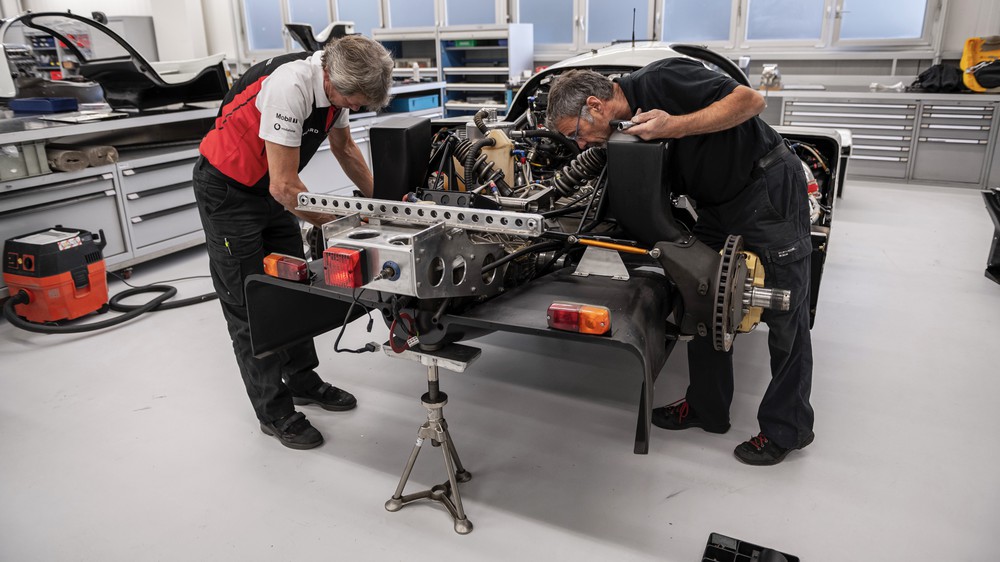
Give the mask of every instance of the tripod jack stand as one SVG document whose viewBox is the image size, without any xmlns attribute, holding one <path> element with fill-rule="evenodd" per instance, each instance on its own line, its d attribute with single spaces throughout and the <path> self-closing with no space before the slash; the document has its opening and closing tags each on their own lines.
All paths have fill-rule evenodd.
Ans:
<svg viewBox="0 0 1000 562">
<path fill-rule="evenodd" d="M 438 365 L 436 361 L 430 361 L 427 370 L 428 392 L 421 396 L 422 405 L 427 409 L 427 419 L 418 429 L 417 438 L 394 494 L 385 504 L 386 511 L 395 512 L 411 502 L 423 499 L 439 502 L 448 510 L 454 521 L 454 530 L 460 534 L 468 534 L 473 530 L 473 526 L 466 516 L 457 483 L 470 481 L 472 475 L 462 465 L 443 414 L 443 408 L 447 401 L 447 395 L 439 390 Z M 448 480 L 427 490 L 405 495 L 403 492 L 423 443 L 428 438 L 433 446 L 441 448 L 448 476 Z"/>
</svg>

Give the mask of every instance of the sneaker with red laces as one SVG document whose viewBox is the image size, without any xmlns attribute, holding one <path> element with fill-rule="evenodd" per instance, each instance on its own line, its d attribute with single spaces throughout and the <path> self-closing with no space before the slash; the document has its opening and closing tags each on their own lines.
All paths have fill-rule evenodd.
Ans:
<svg viewBox="0 0 1000 562">
<path fill-rule="evenodd" d="M 658 427 L 669 430 L 681 430 L 691 428 L 702 428 L 705 432 L 724 434 L 730 429 L 730 424 L 709 424 L 700 419 L 684 398 L 662 407 L 653 408 L 651 422 Z"/>
<path fill-rule="evenodd" d="M 814 433 L 810 433 L 808 437 L 798 446 L 790 448 L 783 448 L 770 441 L 762 432 L 736 447 L 734 453 L 737 459 L 746 464 L 758 466 L 768 466 L 780 463 L 790 451 L 803 448 L 809 445 L 814 439 Z"/>
</svg>

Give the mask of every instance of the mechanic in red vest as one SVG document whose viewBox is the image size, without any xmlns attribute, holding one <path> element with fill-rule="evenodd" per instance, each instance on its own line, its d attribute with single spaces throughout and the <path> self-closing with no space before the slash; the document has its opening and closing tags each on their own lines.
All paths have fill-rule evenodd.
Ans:
<svg viewBox="0 0 1000 562">
<path fill-rule="evenodd" d="M 323 381 L 315 371 L 318 360 L 312 339 L 264 358 L 253 357 L 243 287 L 246 276 L 263 272 L 263 257 L 273 252 L 303 257 L 299 218 L 317 226 L 329 221 L 328 216 L 296 211 L 298 193 L 308 190 L 298 175 L 326 139 L 343 170 L 366 197 L 373 193 L 372 175 L 350 132 L 347 115 L 363 106 L 373 110 L 388 104 L 393 62 L 385 48 L 373 40 L 355 34 L 332 42 L 319 52 L 282 54 L 255 65 L 239 78 L 225 98 L 213 127 L 203 139 L 194 171 L 194 189 L 204 229 L 212 278 L 227 322 L 239 368 L 262 431 L 293 449 L 310 449 L 323 444 L 323 437 L 294 406 L 313 404 L 332 411 L 352 410 L 358 403 L 353 395 Z"/>
</svg>

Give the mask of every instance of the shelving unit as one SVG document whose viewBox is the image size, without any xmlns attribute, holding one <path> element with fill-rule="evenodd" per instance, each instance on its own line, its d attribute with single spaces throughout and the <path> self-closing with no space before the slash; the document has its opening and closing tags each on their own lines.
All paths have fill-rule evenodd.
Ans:
<svg viewBox="0 0 1000 562">
<path fill-rule="evenodd" d="M 500 114 L 505 113 L 513 95 L 507 84 L 533 69 L 533 26 L 529 24 L 454 26 L 439 29 L 440 62 L 445 83 L 444 104 L 446 116 L 450 117 L 468 114 L 484 107 L 497 109 Z"/>
<path fill-rule="evenodd" d="M 383 44 L 393 55 L 394 59 L 400 67 L 393 70 L 394 85 L 391 91 L 396 102 L 411 98 L 420 98 L 423 106 L 429 101 L 433 101 L 433 105 L 440 108 L 444 84 L 442 80 L 438 63 L 438 31 L 434 26 L 429 28 L 377 29 L 373 30 L 373 38 Z M 417 74 L 420 81 L 414 81 L 414 70 L 411 66 L 412 62 L 418 64 Z M 437 96 L 437 100 L 427 100 L 426 96 Z"/>
</svg>

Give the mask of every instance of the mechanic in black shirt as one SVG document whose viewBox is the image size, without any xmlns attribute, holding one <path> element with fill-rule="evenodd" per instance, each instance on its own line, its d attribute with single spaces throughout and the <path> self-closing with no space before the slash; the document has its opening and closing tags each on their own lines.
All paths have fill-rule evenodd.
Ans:
<svg viewBox="0 0 1000 562">
<path fill-rule="evenodd" d="M 605 143 L 611 134 L 610 120 L 617 119 L 639 123 L 626 131 L 644 140 L 672 139 L 670 180 L 673 193 L 686 194 L 697 202 L 699 216 L 694 232 L 697 238 L 718 251 L 729 234 L 743 235 L 745 247 L 763 259 L 766 285 L 790 290 L 793 298 L 789 311 L 766 310 L 762 318 L 768 325 L 772 378 L 758 410 L 760 433 L 735 448 L 737 459 L 752 465 L 772 465 L 781 462 L 789 452 L 812 443 L 814 414 L 810 403 L 812 356 L 809 326 L 810 228 L 806 181 L 801 163 L 776 132 L 756 116 L 766 107 L 762 95 L 691 59 L 676 57 L 654 62 L 637 71 L 613 81 L 591 70 L 570 70 L 556 79 L 548 95 L 547 126 L 573 139 L 582 147 Z M 729 411 L 734 393 L 732 352 L 717 352 L 710 337 L 697 337 L 689 343 L 689 385 L 684 399 L 654 410 L 651 422 L 662 428 L 676 430 L 698 427 L 713 433 L 725 433 L 730 429 Z"/>
</svg>

